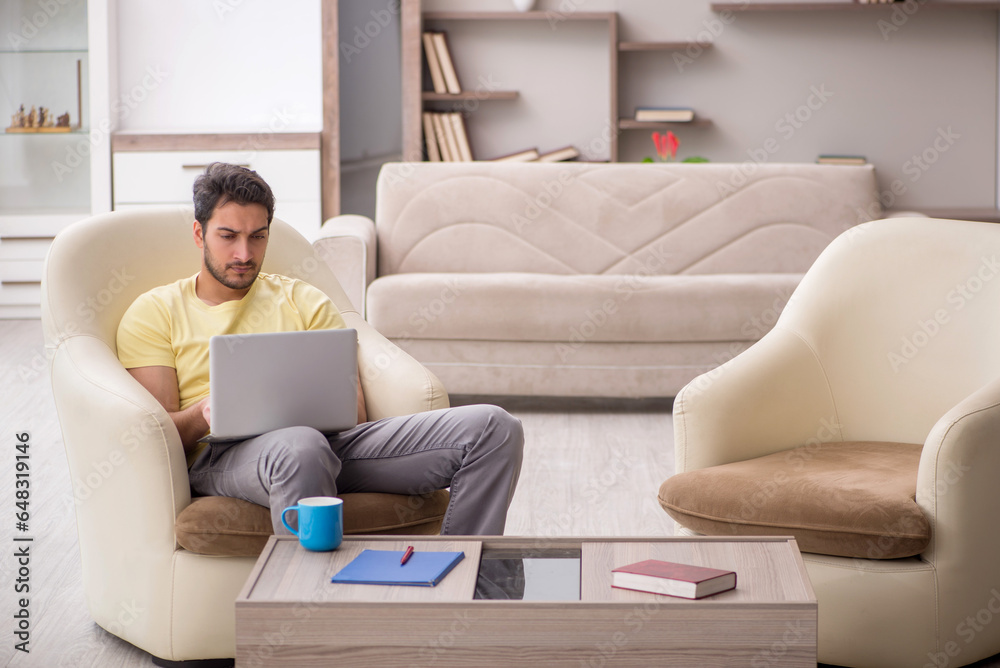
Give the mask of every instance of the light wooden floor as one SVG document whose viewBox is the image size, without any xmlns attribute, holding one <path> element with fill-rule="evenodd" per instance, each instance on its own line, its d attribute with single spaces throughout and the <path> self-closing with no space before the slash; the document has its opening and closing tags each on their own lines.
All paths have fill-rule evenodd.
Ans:
<svg viewBox="0 0 1000 668">
<path fill-rule="evenodd" d="M 76 530 L 69 475 L 50 387 L 39 321 L 0 321 L 0 420 L 2 439 L 0 469 L 0 585 L 0 635 L 0 666 L 52 668 L 149 668 L 150 656 L 97 627 L 91 620 L 83 597 Z M 506 533 L 513 535 L 549 536 L 587 535 L 626 536 L 672 535 L 674 522 L 659 508 L 655 497 L 659 484 L 673 472 L 672 426 L 669 401 L 619 402 L 519 399 L 495 400 L 523 421 L 526 438 L 524 462 L 518 488 L 510 510 Z M 29 535 L 33 536 L 31 571 L 31 654 L 13 651 L 14 567 L 10 555 L 14 529 L 13 456 L 14 434 L 27 431 L 31 436 L 31 521 Z M 1000 668 L 999 656 L 974 664 L 978 668 Z M 481 397 L 455 397 L 454 404 L 487 399 Z"/>
</svg>

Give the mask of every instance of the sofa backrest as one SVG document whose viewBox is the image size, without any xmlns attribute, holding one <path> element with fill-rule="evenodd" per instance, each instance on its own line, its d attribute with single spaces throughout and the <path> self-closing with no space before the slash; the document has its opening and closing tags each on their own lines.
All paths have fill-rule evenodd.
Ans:
<svg viewBox="0 0 1000 668">
<path fill-rule="evenodd" d="M 709 163 L 691 164 L 474 162 L 470 163 L 392 163 L 384 165 L 377 183 L 378 275 L 417 272 L 527 272 L 561 274 L 652 274 L 804 273 L 823 249 L 844 229 L 882 216 L 873 167 L 805 164 Z"/>
</svg>

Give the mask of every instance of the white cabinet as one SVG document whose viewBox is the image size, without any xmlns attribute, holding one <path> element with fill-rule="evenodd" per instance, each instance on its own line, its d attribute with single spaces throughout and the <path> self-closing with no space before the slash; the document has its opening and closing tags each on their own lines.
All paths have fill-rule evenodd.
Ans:
<svg viewBox="0 0 1000 668">
<path fill-rule="evenodd" d="M 49 242 L 58 231 L 77 220 L 110 210 L 168 202 L 191 203 L 191 182 L 201 170 L 184 165 L 202 165 L 217 160 L 248 163 L 270 183 L 276 195 L 276 216 L 292 224 L 310 240 L 317 234 L 325 206 L 327 218 L 339 212 L 339 172 L 337 0 L 290 0 L 282 3 L 128 0 L 0 0 L 0 319 L 40 316 L 40 280 Z M 3 131 L 21 104 L 50 107 L 57 117 L 68 111 L 73 128 L 69 132 L 9 133 Z"/>
<path fill-rule="evenodd" d="M 235 150 L 181 151 L 126 151 L 113 153 L 113 176 L 114 208 L 118 210 L 158 204 L 192 204 L 192 185 L 196 177 L 203 172 L 208 164 L 218 161 L 243 165 L 259 173 L 271 187 L 276 199 L 275 216 L 290 224 L 311 241 L 316 239 L 321 223 L 320 170 L 320 154 L 318 150 L 276 150 L 242 151 Z"/>
<path fill-rule="evenodd" d="M 40 3 L 35 0 L 7 0 L 0 4 L 0 143 L 0 318 L 38 317 L 40 313 L 40 284 L 45 255 L 52 238 L 60 229 L 99 210 L 103 203 L 93 199 L 93 185 L 110 169 L 102 157 L 107 133 L 100 130 L 106 118 L 100 105 L 92 106 L 91 88 L 92 67 L 106 59 L 107 41 L 105 0 L 61 0 L 57 3 Z M 54 126 L 58 126 L 57 117 L 68 114 L 68 122 L 64 127 L 17 127 L 13 118 L 23 105 L 25 115 L 43 106 L 50 111 Z"/>
</svg>

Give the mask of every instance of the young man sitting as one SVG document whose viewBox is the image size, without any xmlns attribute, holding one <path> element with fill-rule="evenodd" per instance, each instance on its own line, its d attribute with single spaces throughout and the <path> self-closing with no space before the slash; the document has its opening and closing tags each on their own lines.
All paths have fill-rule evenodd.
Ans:
<svg viewBox="0 0 1000 668">
<path fill-rule="evenodd" d="M 311 330 L 345 327 L 339 311 L 323 292 L 303 281 L 260 272 L 267 247 L 275 200 L 269 186 L 256 172 L 234 165 L 214 162 L 194 183 L 194 242 L 203 253 L 201 269 L 196 275 L 156 288 L 138 297 L 122 318 L 116 338 L 121 364 L 166 408 L 181 437 L 187 457 L 192 494 L 237 497 L 270 508 L 274 533 L 288 534 L 280 519 L 282 510 L 302 498 L 356 492 L 414 494 L 450 487 L 451 499 L 443 521 L 442 533 L 456 535 L 501 535 L 522 462 L 523 433 L 520 422 L 496 406 L 481 405 L 458 407 L 368 422 L 360 383 L 358 397 L 358 427 L 328 436 L 306 426 L 281 429 L 239 442 L 201 444 L 210 426 L 208 341 L 215 334 Z"/>
</svg>

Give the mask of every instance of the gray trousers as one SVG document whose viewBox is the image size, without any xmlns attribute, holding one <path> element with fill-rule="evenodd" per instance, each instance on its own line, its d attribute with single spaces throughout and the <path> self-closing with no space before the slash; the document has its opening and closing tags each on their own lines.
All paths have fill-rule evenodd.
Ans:
<svg viewBox="0 0 1000 668">
<path fill-rule="evenodd" d="M 415 495 L 450 487 L 451 499 L 442 524 L 443 535 L 501 535 L 520 471 L 524 435 L 520 421 L 494 405 L 470 405 L 366 422 L 330 437 L 308 427 L 294 427 L 274 431 L 242 442 L 209 444 L 188 471 L 193 495 L 236 497 L 270 508 L 274 532 L 279 535 L 289 535 L 280 519 L 282 511 L 302 498 L 358 492 L 377 492 Z"/>
</svg>

